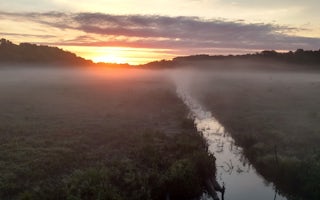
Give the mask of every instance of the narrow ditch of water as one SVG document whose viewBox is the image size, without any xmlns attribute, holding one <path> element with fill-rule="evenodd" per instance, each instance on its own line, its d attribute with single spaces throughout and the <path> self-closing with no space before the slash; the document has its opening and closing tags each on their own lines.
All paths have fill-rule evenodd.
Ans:
<svg viewBox="0 0 320 200">
<path fill-rule="evenodd" d="M 215 154 L 216 160 L 217 172 L 216 176 L 219 183 L 224 185 L 226 189 L 224 197 L 225 200 L 253 200 L 257 199 L 262 200 L 286 200 L 286 198 L 276 193 L 275 187 L 272 183 L 268 183 L 262 176 L 257 173 L 255 169 L 248 161 L 242 152 L 242 148 L 236 145 L 232 137 L 227 133 L 222 125 L 212 116 L 211 112 L 205 110 L 188 92 L 187 88 L 182 84 L 177 84 L 177 94 L 190 110 L 190 117 L 193 119 L 198 131 L 202 133 L 207 140 L 209 145 L 209 151 Z M 212 199 L 208 195 L 204 194 L 201 199 L 203 200 Z"/>
</svg>

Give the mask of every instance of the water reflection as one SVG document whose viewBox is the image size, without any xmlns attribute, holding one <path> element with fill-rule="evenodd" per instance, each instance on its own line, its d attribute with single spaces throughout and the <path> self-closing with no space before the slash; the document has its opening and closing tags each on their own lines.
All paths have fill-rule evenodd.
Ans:
<svg viewBox="0 0 320 200">
<path fill-rule="evenodd" d="M 274 185 L 263 179 L 256 171 L 243 154 L 243 149 L 235 144 L 235 142 L 225 130 L 223 126 L 212 116 L 211 112 L 206 111 L 188 92 L 187 88 L 182 84 L 177 84 L 177 93 L 190 110 L 190 117 L 193 119 L 198 131 L 207 139 L 209 146 L 209 151 L 214 153 L 216 158 L 217 174 L 217 181 L 226 186 L 225 199 L 228 200 L 246 200 L 250 199 L 269 200 L 275 199 L 280 200 L 285 200 L 286 198 L 278 194 L 277 193 Z M 201 199 L 211 199 L 208 195 L 204 194 Z"/>
</svg>

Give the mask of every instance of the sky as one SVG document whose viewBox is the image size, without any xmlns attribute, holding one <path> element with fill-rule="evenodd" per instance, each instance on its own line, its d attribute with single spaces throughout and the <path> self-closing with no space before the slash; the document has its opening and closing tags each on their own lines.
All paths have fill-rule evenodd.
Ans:
<svg viewBox="0 0 320 200">
<path fill-rule="evenodd" d="M 15 43 L 26 42 L 44 45 L 57 46 L 65 50 L 71 51 L 82 57 L 95 61 L 139 64 L 162 59 L 170 59 L 177 56 L 200 54 L 220 55 L 252 53 L 264 50 L 293 51 L 299 48 L 311 50 L 320 50 L 320 0 L 264 0 L 150 0 L 146 1 L 130 0 L 19 0 L 10 1 L 0 0 L 0 37 L 8 39 Z"/>
</svg>

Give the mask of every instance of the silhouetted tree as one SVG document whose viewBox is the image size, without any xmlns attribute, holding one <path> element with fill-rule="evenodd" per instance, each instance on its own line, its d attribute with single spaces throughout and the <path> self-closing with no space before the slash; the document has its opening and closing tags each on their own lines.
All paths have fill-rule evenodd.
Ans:
<svg viewBox="0 0 320 200">
<path fill-rule="evenodd" d="M 71 52 L 65 51 L 56 47 L 52 47 L 46 46 L 27 43 L 22 43 L 18 45 L 14 44 L 8 40 L 2 38 L 0 41 L 0 63 L 13 63 L 17 64 L 21 63 L 40 64 L 50 64 L 73 65 L 85 65 L 92 64 L 92 62 L 84 59 Z"/>
</svg>

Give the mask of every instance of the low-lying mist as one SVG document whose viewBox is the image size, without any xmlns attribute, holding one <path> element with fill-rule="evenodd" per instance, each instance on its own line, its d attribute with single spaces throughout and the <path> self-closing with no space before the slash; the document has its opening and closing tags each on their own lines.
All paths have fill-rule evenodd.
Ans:
<svg viewBox="0 0 320 200">
<path fill-rule="evenodd" d="M 319 182 L 314 179 L 310 180 L 311 177 L 319 177 L 318 162 L 320 137 L 319 131 L 320 109 L 318 92 L 320 88 L 320 72 L 315 70 L 297 70 L 280 70 L 234 69 L 229 71 L 225 69 L 212 69 L 208 67 L 204 69 L 190 67 L 186 69 L 178 69 L 171 71 L 170 76 L 179 88 L 183 88 L 184 92 L 191 96 L 201 110 L 205 110 L 222 124 L 235 140 L 236 144 L 242 147 L 245 155 L 257 170 L 265 179 L 275 183 L 276 190 L 282 194 L 287 194 L 295 196 L 303 196 L 307 199 L 316 199 L 319 194 L 313 190 Z M 308 187 L 301 188 L 300 185 L 308 185 Z M 259 200 L 263 197 L 258 194 Z"/>
<path fill-rule="evenodd" d="M 189 108 L 179 92 L 183 91 L 184 98 L 189 95 L 195 105 L 205 112 L 198 116 L 210 116 L 217 120 L 234 139 L 236 144 L 242 147 L 245 155 L 267 181 L 272 181 L 282 193 L 300 195 L 304 193 L 315 194 L 308 190 L 318 184 L 317 180 L 309 181 L 310 176 L 308 168 L 312 169 L 312 177 L 317 177 L 318 173 L 316 157 L 319 151 L 320 136 L 317 130 L 320 130 L 320 98 L 318 94 L 320 89 L 320 72 L 300 69 L 286 70 L 289 66 L 280 70 L 264 69 L 257 67 L 245 68 L 246 63 L 233 64 L 232 70 L 228 70 L 228 63 L 220 62 L 221 66 L 196 66 L 180 67 L 172 69 L 126 69 L 87 67 L 80 68 L 28 67 L 0 68 L 0 129 L 1 133 L 0 138 L 4 144 L 0 148 L 17 161 L 5 161 L 6 165 L 19 172 L 18 163 L 23 163 L 24 158 L 17 155 L 13 144 L 19 143 L 31 160 L 53 158 L 44 153 L 43 148 L 50 147 L 55 151 L 59 142 L 59 151 L 66 153 L 76 145 L 90 141 L 91 157 L 101 148 L 105 148 L 109 151 L 107 160 L 112 157 L 118 143 L 112 143 L 113 139 L 98 142 L 93 138 L 122 135 L 114 141 L 119 141 L 120 149 L 130 149 L 132 144 L 126 142 L 129 135 L 133 137 L 139 132 L 150 130 L 172 136 L 181 133 L 186 124 Z M 293 183 L 297 183 L 311 186 L 297 191 Z M 3 173 L 11 173 L 11 170 L 0 165 Z M 105 142 L 111 145 L 113 150 L 103 146 Z M 7 182 L 17 181 L 8 175 Z M 307 168 L 296 166 L 304 166 L 307 162 Z M 98 149 L 91 147 L 99 145 Z M 36 169 L 30 169 L 26 174 Z M 277 158 L 275 163 L 275 150 Z M 59 141 L 56 145 L 54 141 Z"/>
</svg>

